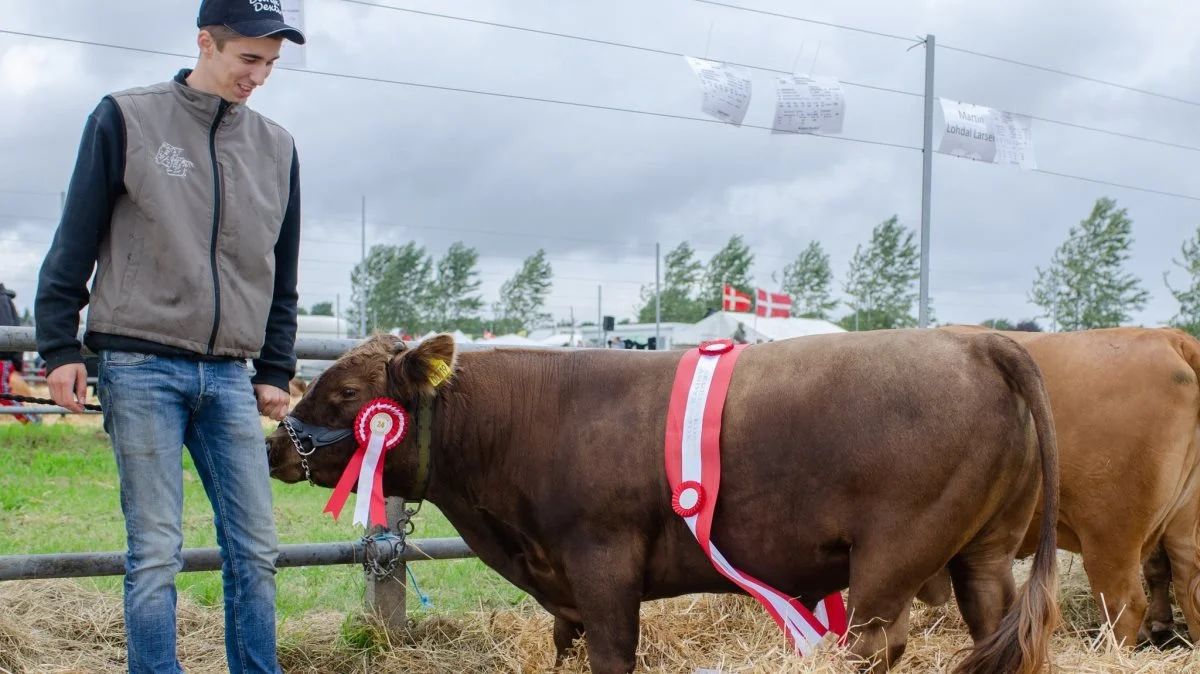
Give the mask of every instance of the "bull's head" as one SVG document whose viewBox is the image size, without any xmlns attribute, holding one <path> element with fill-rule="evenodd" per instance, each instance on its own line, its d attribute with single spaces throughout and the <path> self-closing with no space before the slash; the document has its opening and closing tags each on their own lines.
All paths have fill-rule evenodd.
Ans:
<svg viewBox="0 0 1200 674">
<path fill-rule="evenodd" d="M 388 397 L 414 413 L 424 397 L 428 399 L 453 371 L 456 355 L 454 340 L 448 335 L 432 336 L 413 347 L 393 336 L 380 334 L 347 352 L 314 380 L 292 412 L 266 440 L 271 476 L 283 482 L 294 483 L 307 479 L 319 486 L 334 488 L 357 447 L 352 428 L 357 414 L 364 405 L 376 398 Z M 419 436 L 415 427 L 389 455 L 414 453 Z M 385 482 L 404 481 L 405 476 L 385 475 Z M 388 468 L 405 466 L 406 461 L 388 460 Z"/>
</svg>

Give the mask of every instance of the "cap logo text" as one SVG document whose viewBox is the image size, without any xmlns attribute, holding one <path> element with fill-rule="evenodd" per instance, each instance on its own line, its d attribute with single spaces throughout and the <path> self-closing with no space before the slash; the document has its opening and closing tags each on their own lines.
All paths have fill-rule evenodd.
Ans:
<svg viewBox="0 0 1200 674">
<path fill-rule="evenodd" d="M 270 12 L 282 14 L 281 0 L 249 0 L 250 4 L 256 12 Z"/>
</svg>

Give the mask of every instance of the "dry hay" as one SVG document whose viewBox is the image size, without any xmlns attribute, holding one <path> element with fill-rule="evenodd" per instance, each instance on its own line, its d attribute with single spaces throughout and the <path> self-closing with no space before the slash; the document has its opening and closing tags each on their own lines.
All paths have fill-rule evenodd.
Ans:
<svg viewBox="0 0 1200 674">
<path fill-rule="evenodd" d="M 454 617 L 416 615 L 408 632 L 389 634 L 370 619 L 333 612 L 311 614 L 281 622 L 279 639 L 280 659 L 285 673 L 368 672 L 419 674 L 475 672 L 543 672 L 553 669 L 552 619 L 536 605 L 526 604 L 511 610 L 481 611 Z M 746 597 L 699 595 L 643 604 L 638 671 L 651 672 L 770 672 L 804 674 L 850 674 L 852 666 L 832 652 L 801 658 L 789 654 L 780 631 L 756 602 Z M 125 672 L 120 596 L 86 590 L 70 580 L 0 583 L 0 673 Z M 1097 629 L 1097 615 L 1075 557 L 1064 555 L 1061 599 L 1064 622 L 1054 642 L 1056 671 L 1086 674 L 1116 672 L 1146 674 L 1200 672 L 1200 658 L 1187 648 L 1120 651 L 1111 643 L 1111 633 Z M 945 672 L 970 641 L 954 603 L 933 609 L 916 602 L 913 607 L 908 648 L 898 672 Z M 224 673 L 223 614 L 220 608 L 202 608 L 180 596 L 180 658 L 190 674 Z M 561 669 L 568 674 L 587 672 L 585 644 Z"/>
</svg>

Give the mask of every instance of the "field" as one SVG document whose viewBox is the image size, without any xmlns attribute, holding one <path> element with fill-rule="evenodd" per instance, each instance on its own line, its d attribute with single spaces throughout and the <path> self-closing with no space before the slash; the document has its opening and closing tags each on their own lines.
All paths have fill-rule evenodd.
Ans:
<svg viewBox="0 0 1200 674">
<path fill-rule="evenodd" d="M 353 566 L 280 569 L 278 601 L 281 661 L 286 672 L 546 672 L 553 663 L 550 618 L 533 602 L 475 559 L 416 562 L 410 568 L 431 605 L 424 608 L 414 592 L 409 595 L 410 630 L 388 635 L 362 616 L 362 567 Z M 34 428 L 0 420 L 0 554 L 124 550 L 124 535 L 112 456 L 97 417 L 67 417 Z M 120 577 L 93 579 L 0 583 L 0 674 L 22 672 L 124 672 Z M 782 635 L 758 604 L 748 598 L 697 596 L 644 604 L 639 671 L 851 672 L 850 666 L 831 653 L 803 659 L 788 655 Z M 1055 644 L 1057 672 L 1200 672 L 1200 659 L 1184 648 L 1117 651 L 1105 637 L 1077 557 L 1063 553 L 1061 559 L 1063 624 Z M 224 672 L 220 580 L 215 571 L 180 575 L 180 653 L 188 672 Z M 341 541 L 359 537 L 360 531 L 321 512 L 329 492 L 306 485 L 274 484 L 275 508 L 283 543 Z M 902 672 L 942 672 L 969 641 L 955 606 L 928 608 L 917 602 Z M 214 546 L 209 506 L 185 452 L 185 546 Z M 415 537 L 457 536 L 437 510 L 426 503 L 417 519 Z M 586 647 L 563 668 L 568 672 L 586 672 Z"/>
</svg>

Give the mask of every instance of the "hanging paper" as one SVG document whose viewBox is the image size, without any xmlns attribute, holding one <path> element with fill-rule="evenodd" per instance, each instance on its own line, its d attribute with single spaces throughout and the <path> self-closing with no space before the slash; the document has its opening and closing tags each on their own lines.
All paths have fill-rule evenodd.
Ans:
<svg viewBox="0 0 1200 674">
<path fill-rule="evenodd" d="M 777 102 L 772 133 L 806 133 L 841 134 L 845 113 L 845 97 L 839 81 L 835 78 L 822 76 L 818 77 L 798 75 L 776 77 Z"/>
<path fill-rule="evenodd" d="M 703 96 L 701 109 L 704 113 L 737 126 L 741 125 L 748 110 L 752 93 L 751 78 L 745 70 L 739 67 L 718 62 L 690 57 L 684 57 L 701 82 Z"/>
<path fill-rule="evenodd" d="M 280 56 L 276 62 L 277 66 L 296 68 L 306 68 L 306 62 L 305 45 L 299 45 L 285 40 L 281 49 Z M 304 0 L 281 0 L 281 10 L 284 22 L 304 33 Z"/>
<path fill-rule="evenodd" d="M 1036 164 L 1032 139 L 1031 120 L 1029 116 L 996 110 L 988 107 L 944 99 L 939 99 L 944 117 L 945 127 L 938 152 L 984 162 L 1016 166 L 1028 170 L 1036 168 Z"/>
</svg>

